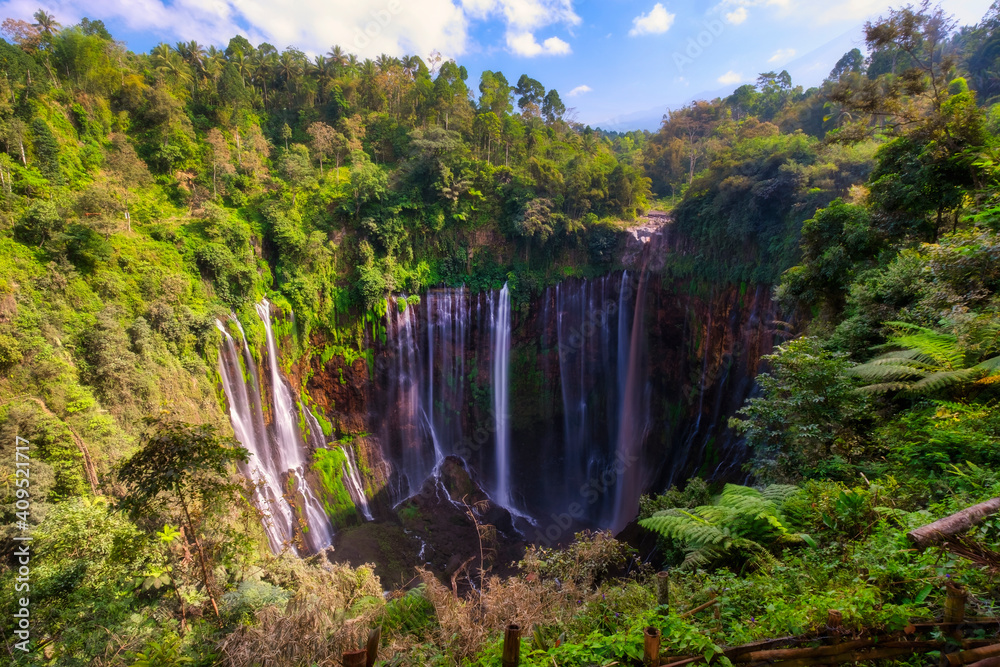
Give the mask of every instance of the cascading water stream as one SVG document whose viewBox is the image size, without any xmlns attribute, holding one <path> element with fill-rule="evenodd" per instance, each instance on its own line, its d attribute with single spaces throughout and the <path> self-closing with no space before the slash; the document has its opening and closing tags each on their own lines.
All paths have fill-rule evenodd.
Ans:
<svg viewBox="0 0 1000 667">
<path fill-rule="evenodd" d="M 358 474 L 353 451 L 350 446 L 343 446 L 342 448 L 346 456 L 346 462 L 344 468 L 344 479 L 349 492 L 356 506 L 367 521 L 373 521 L 374 519 L 369 507 L 363 485 Z"/>
<path fill-rule="evenodd" d="M 271 453 L 263 420 L 258 393 L 253 391 L 255 400 L 251 400 L 239 361 L 239 356 L 233 340 L 221 322 L 217 320 L 216 325 L 224 337 L 224 344 L 219 353 L 219 366 L 224 390 L 230 405 L 230 416 L 236 437 L 251 456 L 244 468 L 244 473 L 255 485 L 254 497 L 258 507 L 264 515 L 263 524 L 272 552 L 280 553 L 286 546 L 296 552 L 293 541 L 294 512 L 284 496 L 272 463 Z"/>
<path fill-rule="evenodd" d="M 369 507 L 363 484 L 358 474 L 353 449 L 348 445 L 340 445 L 341 450 L 345 453 L 346 460 L 342 468 L 342 480 L 355 506 L 361 513 L 365 520 L 370 521 L 374 520 Z M 320 424 L 314 413 L 303 405 L 303 414 L 308 425 L 308 438 L 310 446 L 313 450 L 320 448 L 326 448 L 327 444 Z"/>
<path fill-rule="evenodd" d="M 643 490 L 643 484 L 640 455 L 648 423 L 648 408 L 646 398 L 646 371 L 644 362 L 644 308 L 648 274 L 644 264 L 639 275 L 629 341 L 627 368 L 624 377 L 617 443 L 616 465 L 621 468 L 617 472 L 617 480 L 613 519 L 610 526 L 613 532 L 620 532 L 636 514 L 639 499 Z M 643 259 L 647 259 L 648 255 L 644 250 Z M 619 330 L 623 326 L 619 318 Z"/>
<path fill-rule="evenodd" d="M 492 367 L 493 402 L 496 446 L 495 457 L 497 486 L 495 492 L 496 502 L 508 508 L 512 507 L 510 487 L 511 462 L 510 441 L 509 386 L 509 363 L 511 340 L 511 309 L 508 286 L 507 282 L 496 296 L 495 303 L 491 303 Z"/>
<path fill-rule="evenodd" d="M 294 474 L 298 491 L 302 500 L 303 510 L 309 529 L 305 537 L 312 551 L 320 551 L 332 543 L 332 533 L 328 519 L 322 505 L 311 488 L 305 476 L 306 463 L 303 454 L 305 447 L 298 425 L 296 404 L 289 389 L 279 371 L 279 359 L 270 316 L 270 304 L 266 299 L 256 305 L 256 310 L 265 327 L 268 356 L 274 405 L 274 429 L 280 470 Z"/>
<path fill-rule="evenodd" d="M 433 406 L 428 403 L 426 377 L 433 378 L 432 374 L 424 372 L 424 357 L 418 333 L 418 306 L 405 303 L 404 299 L 390 299 L 386 317 L 387 338 L 392 343 L 392 354 L 395 368 L 391 378 L 392 386 L 389 418 L 386 422 L 387 430 L 385 436 L 390 443 L 390 456 L 393 460 L 397 479 L 396 499 L 400 501 L 417 492 L 424 480 L 434 473 L 444 456 L 434 425 Z"/>
</svg>

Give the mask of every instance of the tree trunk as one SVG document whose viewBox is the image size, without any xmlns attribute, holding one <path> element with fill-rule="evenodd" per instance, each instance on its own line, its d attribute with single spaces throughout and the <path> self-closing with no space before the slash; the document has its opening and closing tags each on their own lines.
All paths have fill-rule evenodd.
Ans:
<svg viewBox="0 0 1000 667">
<path fill-rule="evenodd" d="M 189 531 L 198 551 L 200 564 L 203 576 L 203 582 L 207 593 L 211 602 L 217 618 L 221 619 L 218 607 L 210 585 L 206 562 L 202 545 L 194 529 L 193 523 L 186 503 L 182 495 L 179 496 L 188 526 Z"/>
<path fill-rule="evenodd" d="M 907 536 L 920 550 L 939 543 L 947 538 L 965 532 L 988 517 L 1000 511 L 1000 496 L 970 507 L 909 532 Z"/>
</svg>

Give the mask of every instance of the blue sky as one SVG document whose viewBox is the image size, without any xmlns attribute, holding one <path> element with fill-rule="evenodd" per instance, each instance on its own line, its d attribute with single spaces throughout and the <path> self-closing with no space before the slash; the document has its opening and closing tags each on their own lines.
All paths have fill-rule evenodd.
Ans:
<svg viewBox="0 0 1000 667">
<path fill-rule="evenodd" d="M 476 89 L 482 69 L 502 70 L 512 83 L 524 72 L 559 92 L 580 122 L 609 127 L 650 126 L 669 107 L 675 108 L 693 98 L 723 93 L 752 80 L 761 72 L 788 68 L 794 82 L 808 86 L 820 83 L 843 52 L 863 45 L 861 26 L 889 8 L 904 3 L 873 0 L 720 0 L 717 4 L 672 0 L 377 0 L 129 0 L 8 0 L 1 2 L 0 16 L 28 19 L 41 6 L 67 26 L 84 16 L 105 21 L 112 33 L 135 50 L 147 51 L 161 41 L 172 43 L 182 39 L 223 46 L 234 33 L 244 34 L 255 44 L 266 40 L 280 49 L 292 44 L 311 54 L 325 53 L 335 43 L 362 57 L 414 53 L 425 57 L 434 49 L 464 65 L 470 70 L 470 88 Z M 963 24 L 975 23 L 986 11 L 991 0 L 949 0 L 945 6 Z"/>
</svg>

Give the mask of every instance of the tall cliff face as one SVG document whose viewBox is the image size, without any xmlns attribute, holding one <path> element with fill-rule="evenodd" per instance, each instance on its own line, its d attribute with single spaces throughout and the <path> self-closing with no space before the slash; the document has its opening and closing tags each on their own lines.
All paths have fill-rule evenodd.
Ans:
<svg viewBox="0 0 1000 667">
<path fill-rule="evenodd" d="M 761 369 L 761 357 L 773 349 L 775 309 L 767 287 L 709 286 L 650 277 L 642 308 L 620 296 L 635 282 L 628 272 L 590 281 L 570 280 L 550 290 L 516 317 L 512 370 L 514 467 L 520 472 L 514 486 L 537 517 L 550 524 L 567 513 L 580 525 L 621 527 L 622 517 L 634 515 L 634 503 L 617 508 L 620 480 L 632 480 L 644 491 L 661 489 L 696 474 L 739 479 L 745 455 L 741 441 L 726 423 L 754 389 L 754 378 Z M 639 355 L 638 376 L 630 396 L 628 361 Z M 638 441 L 638 448 L 624 448 L 630 432 Z M 638 322 L 642 329 L 633 337 Z"/>
<path fill-rule="evenodd" d="M 390 298 L 384 322 L 377 329 L 374 358 L 352 362 L 307 353 L 285 371 L 279 360 L 293 358 L 291 339 L 276 335 L 271 318 L 278 317 L 283 332 L 291 330 L 291 312 L 274 315 L 266 300 L 256 307 L 265 338 L 254 356 L 241 329 L 229 331 L 219 323 L 226 340 L 219 359 L 234 428 L 256 458 L 247 474 L 259 483 L 261 506 L 272 505 L 268 536 L 273 548 L 294 541 L 307 553 L 324 548 L 341 528 L 394 514 L 391 509 L 415 494 L 439 495 L 441 472 L 446 461 L 462 461 L 477 489 L 511 512 L 513 523 L 525 537 L 549 543 L 566 539 L 581 528 L 623 529 L 636 514 L 639 496 L 699 474 L 719 479 L 741 479 L 745 451 L 727 422 L 754 389 L 762 358 L 775 343 L 776 310 L 767 287 L 672 279 L 663 268 L 668 254 L 688 252 L 659 231 L 639 228 L 625 254 L 633 268 L 590 279 L 571 278 L 548 288 L 530 301 L 512 305 L 507 288 L 476 294 L 464 289 L 431 289 L 420 296 Z M 424 498 L 413 507 L 435 507 L 434 498 Z"/>
<path fill-rule="evenodd" d="M 493 496 L 502 495 L 513 512 L 534 518 L 538 540 L 562 539 L 581 527 L 620 527 L 634 515 L 639 492 L 662 489 L 696 474 L 729 479 L 743 478 L 744 448 L 726 422 L 754 390 L 754 378 L 775 341 L 776 310 L 767 286 L 720 284 L 670 279 L 661 272 L 662 258 L 652 257 L 645 274 L 640 267 L 594 279 L 570 279 L 548 289 L 529 303 L 513 304 L 508 325 L 504 323 L 501 291 L 477 294 L 458 289 L 433 289 L 417 299 L 390 301 L 385 340 L 377 343 L 374 363 L 309 360 L 308 394 L 340 435 L 365 433 L 366 485 L 383 511 L 417 491 L 445 457 L 455 454 L 467 461 L 477 482 Z M 506 368 L 509 389 L 507 423 L 497 417 L 498 397 L 503 380 L 497 366 Z M 677 246 L 664 242 L 658 252 L 667 253 Z M 506 332 L 510 348 L 497 347 Z M 497 363 L 506 348 L 509 363 Z M 641 246 L 631 255 L 638 264 Z"/>
</svg>

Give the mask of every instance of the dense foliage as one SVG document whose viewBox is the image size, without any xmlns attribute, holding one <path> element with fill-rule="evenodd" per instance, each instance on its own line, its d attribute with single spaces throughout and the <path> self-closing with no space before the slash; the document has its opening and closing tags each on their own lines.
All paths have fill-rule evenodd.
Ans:
<svg viewBox="0 0 1000 667">
<path fill-rule="evenodd" d="M 642 628 L 657 624 L 677 652 L 714 657 L 722 646 L 808 631 L 839 608 L 847 630 L 896 628 L 937 613 L 943 581 L 960 579 L 974 594 L 976 613 L 991 613 L 997 597 L 986 570 L 951 554 L 910 552 L 905 531 L 1000 492 L 1000 423 L 995 386 L 1000 366 L 1000 204 L 998 194 L 1000 11 L 995 5 L 979 25 L 958 29 L 942 11 L 925 5 L 891 12 L 866 28 L 868 53 L 847 52 L 819 87 L 803 91 L 786 72 L 770 72 L 724 97 L 670 112 L 658 133 L 609 134 L 571 121 L 557 92 L 531 78 L 486 71 L 474 90 L 463 67 L 436 54 L 360 61 L 337 46 L 319 57 L 233 37 L 224 50 L 191 42 L 130 53 L 97 20 L 61 27 L 47 12 L 3 22 L 0 48 L 0 369 L 0 540 L 6 548 L 18 532 L 15 437 L 31 441 L 32 620 L 37 651 L 15 663 L 48 665 L 314 664 L 362 643 L 370 626 L 384 629 L 383 653 L 399 665 L 497 665 L 503 624 L 523 613 L 522 665 L 628 664 L 641 658 Z M 414 294 L 438 284 L 494 289 L 507 281 L 520 304 L 552 280 L 613 270 L 625 228 L 655 204 L 671 210 L 672 226 L 664 276 L 774 284 L 786 315 L 807 330 L 771 354 L 759 390 L 733 420 L 750 447 L 753 488 L 696 480 L 641 502 L 640 525 L 658 546 L 643 556 L 673 568 L 671 610 L 657 607 L 649 565 L 607 533 L 581 533 L 565 548 L 528 547 L 518 575 L 503 579 L 476 572 L 465 597 L 421 569 L 416 587 L 387 596 L 373 569 L 272 556 L 236 465 L 245 453 L 231 444 L 217 386 L 218 318 L 238 312 L 253 350 L 264 338 L 252 306 L 264 296 L 296 316 L 275 326 L 293 358 L 371 362 L 391 292 Z M 343 479 L 346 455 L 336 448 L 314 461 L 330 516 L 355 516 Z M 969 536 L 996 553 L 999 521 L 991 518 Z M 13 609 L 14 562 L 0 564 L 0 600 Z M 677 614 L 705 602 L 717 594 L 719 616 Z M 8 646 L 13 628 L 9 614 L 0 621 Z"/>
</svg>

